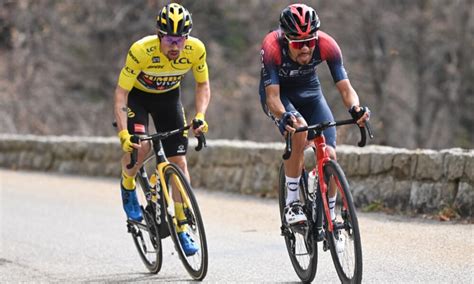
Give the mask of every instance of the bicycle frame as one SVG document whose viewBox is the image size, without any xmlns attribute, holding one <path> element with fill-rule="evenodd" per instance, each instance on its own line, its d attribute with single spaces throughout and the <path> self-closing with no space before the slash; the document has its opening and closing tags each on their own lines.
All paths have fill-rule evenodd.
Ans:
<svg viewBox="0 0 474 284">
<path fill-rule="evenodd" d="M 328 122 L 324 122 L 319 124 L 297 128 L 295 132 L 310 131 L 314 131 L 316 135 L 313 140 L 316 148 L 315 155 L 317 163 L 317 168 L 319 179 L 319 183 L 318 185 L 321 197 L 326 196 L 328 189 L 323 179 L 324 177 L 324 166 L 330 159 L 327 149 L 326 141 L 322 131 L 327 128 L 351 124 L 356 124 L 355 120 L 349 119 L 351 120 L 347 120 Z M 370 138 L 374 138 L 371 129 L 370 124 L 366 121 L 366 128 L 363 127 L 359 127 L 361 136 L 361 141 L 357 144 L 362 148 L 366 143 L 366 129 Z M 334 225 L 330 217 L 329 205 L 326 198 L 322 198 L 322 202 L 324 209 L 324 213 L 326 217 L 328 227 L 327 230 L 332 232 L 334 228 Z M 283 159 L 287 159 L 290 157 L 292 149 L 291 142 L 292 136 L 291 133 L 286 137 L 286 145 L 285 152 L 283 155 Z M 344 208 L 348 208 L 346 197 L 342 196 Z M 335 182 L 340 183 L 337 179 Z M 340 184 L 338 184 L 339 188 Z"/>
<path fill-rule="evenodd" d="M 169 214 L 173 217 L 173 221 L 177 226 L 177 221 L 175 217 L 174 206 L 174 201 L 171 194 L 165 181 L 164 170 L 170 163 L 167 159 L 165 155 L 160 141 L 157 143 L 153 143 L 153 148 L 156 159 L 156 165 L 154 173 L 157 177 L 157 181 L 156 186 L 161 188 L 161 192 L 166 202 L 167 207 L 166 209 Z M 141 176 L 146 182 L 147 180 L 148 185 L 145 184 L 145 188 L 147 188 L 151 194 L 150 195 L 150 199 L 155 202 L 157 201 L 157 192 L 149 182 L 145 169 L 144 165 L 152 159 L 154 155 L 151 155 L 145 159 L 142 166 L 139 170 Z M 186 207 L 191 207 L 190 201 L 185 193 L 184 189 L 179 181 L 175 180 L 174 179 L 174 183 L 177 187 L 184 199 L 183 201 Z M 149 198 L 147 195 L 147 199 Z"/>
<path fill-rule="evenodd" d="M 319 178 L 318 180 L 319 184 L 319 188 L 321 197 L 327 196 L 328 188 L 325 181 L 324 183 L 324 166 L 330 159 L 329 155 L 327 151 L 327 147 L 324 135 L 322 135 L 322 132 L 316 132 L 316 136 L 313 140 L 316 147 L 315 156 L 317 163 L 317 169 Z M 332 227 L 334 226 L 330 216 L 330 212 L 328 203 L 326 198 L 322 198 L 322 202 L 324 209 L 324 213 L 326 217 L 328 228 L 326 229 L 330 232 L 332 232 L 334 228 Z M 344 203 L 344 207 L 346 208 L 348 207 L 346 197 L 342 195 L 342 199 Z M 339 182 L 337 179 L 336 181 L 338 184 Z M 340 186 L 340 184 L 337 185 Z"/>
</svg>

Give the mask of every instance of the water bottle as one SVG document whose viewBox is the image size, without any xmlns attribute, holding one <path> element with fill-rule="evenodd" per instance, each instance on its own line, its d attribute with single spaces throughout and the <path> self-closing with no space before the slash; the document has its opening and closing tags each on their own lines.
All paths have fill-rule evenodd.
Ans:
<svg viewBox="0 0 474 284">
<path fill-rule="evenodd" d="M 318 181 L 317 174 L 317 169 L 315 168 L 309 172 L 308 177 L 308 192 L 311 193 L 315 192 L 317 185 Z"/>
</svg>

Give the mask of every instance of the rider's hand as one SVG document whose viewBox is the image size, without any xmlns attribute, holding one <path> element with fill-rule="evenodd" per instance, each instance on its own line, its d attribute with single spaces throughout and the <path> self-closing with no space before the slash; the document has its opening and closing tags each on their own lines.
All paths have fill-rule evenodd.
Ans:
<svg viewBox="0 0 474 284">
<path fill-rule="evenodd" d="M 119 131 L 118 135 L 120 139 L 121 146 L 124 152 L 128 153 L 132 152 L 133 148 L 138 148 L 141 146 L 138 144 L 136 144 L 131 141 L 132 136 L 128 131 L 127 129 L 126 129 Z"/>
<path fill-rule="evenodd" d="M 294 113 L 292 112 L 284 112 L 281 119 L 279 121 L 278 127 L 282 135 L 287 131 L 293 132 L 296 130 L 291 126 L 296 122 L 296 118 Z"/>
<path fill-rule="evenodd" d="M 205 120 L 205 115 L 202 113 L 197 113 L 194 119 L 195 120 L 197 121 L 200 126 L 197 128 L 195 130 L 193 126 L 193 129 L 195 136 L 199 136 L 201 132 L 202 133 L 207 133 L 208 129 L 208 125 L 206 121 Z"/>
<path fill-rule="evenodd" d="M 354 120 L 355 120 L 360 127 L 365 127 L 365 122 L 369 120 L 370 118 L 370 111 L 368 107 L 352 106 L 349 112 Z"/>
</svg>

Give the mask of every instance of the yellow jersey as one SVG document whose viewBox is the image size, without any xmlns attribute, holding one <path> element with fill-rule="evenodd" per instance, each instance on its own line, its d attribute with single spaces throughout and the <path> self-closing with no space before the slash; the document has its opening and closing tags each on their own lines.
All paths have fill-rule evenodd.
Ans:
<svg viewBox="0 0 474 284">
<path fill-rule="evenodd" d="M 160 50 L 160 41 L 157 35 L 153 35 L 144 37 L 133 44 L 129 50 L 126 60 L 125 65 L 122 69 L 118 81 L 118 85 L 124 89 L 129 91 L 134 87 L 142 91 L 152 93 L 163 93 L 179 87 L 181 80 L 191 68 L 196 82 L 200 83 L 208 81 L 208 69 L 206 61 L 206 52 L 204 44 L 198 39 L 193 37 L 188 37 L 185 42 L 184 47 L 177 59 L 170 61 Z"/>
</svg>

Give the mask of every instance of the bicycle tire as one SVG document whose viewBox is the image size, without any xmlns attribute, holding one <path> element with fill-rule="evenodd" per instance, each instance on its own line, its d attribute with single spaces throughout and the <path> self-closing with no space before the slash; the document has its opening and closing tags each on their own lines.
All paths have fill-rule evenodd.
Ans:
<svg viewBox="0 0 474 284">
<path fill-rule="evenodd" d="M 148 270 L 152 273 L 157 274 L 161 269 L 163 257 L 162 256 L 162 245 L 158 230 L 156 223 L 153 219 L 154 214 L 151 214 L 149 204 L 145 210 L 141 206 L 143 215 L 143 221 L 139 223 L 137 222 L 128 222 L 128 227 L 135 245 L 142 261 Z"/>
<path fill-rule="evenodd" d="M 306 213 L 308 222 L 306 226 L 306 230 L 296 230 L 291 227 L 285 225 L 284 209 L 286 204 L 286 182 L 285 178 L 284 165 L 282 164 L 279 171 L 279 199 L 280 217 L 282 221 L 282 233 L 284 237 L 287 250 L 293 267 L 296 273 L 302 282 L 308 283 L 314 280 L 316 274 L 318 258 L 317 247 L 317 243 L 311 229 L 315 227 L 311 225 L 311 214 Z M 300 186 L 303 186 L 303 180 L 300 181 Z M 302 174 L 302 177 L 307 175 Z"/>
<path fill-rule="evenodd" d="M 192 278 L 196 280 L 203 280 L 207 274 L 208 262 L 208 257 L 207 242 L 203 223 L 199 208 L 196 199 L 189 183 L 180 169 L 175 164 L 169 164 L 164 169 L 164 173 L 165 181 L 169 190 L 171 191 L 171 186 L 170 179 L 174 176 L 181 184 L 190 202 L 191 207 L 185 209 L 187 227 L 187 231 L 194 239 L 195 243 L 199 245 L 199 250 L 193 256 L 186 256 L 182 248 L 178 237 L 174 220 L 168 210 L 166 210 L 167 221 L 171 237 L 175 245 L 175 248 L 183 265 Z"/>
<path fill-rule="evenodd" d="M 352 197 L 347 180 L 343 171 L 337 162 L 331 160 L 324 165 L 324 180 L 328 186 L 328 191 L 330 179 L 334 177 L 337 187 L 337 196 L 335 208 L 336 217 L 333 222 L 334 228 L 333 232 L 326 231 L 326 236 L 333 261 L 339 278 L 342 283 L 361 283 L 362 277 L 362 250 L 360 234 L 357 216 Z"/>
</svg>

